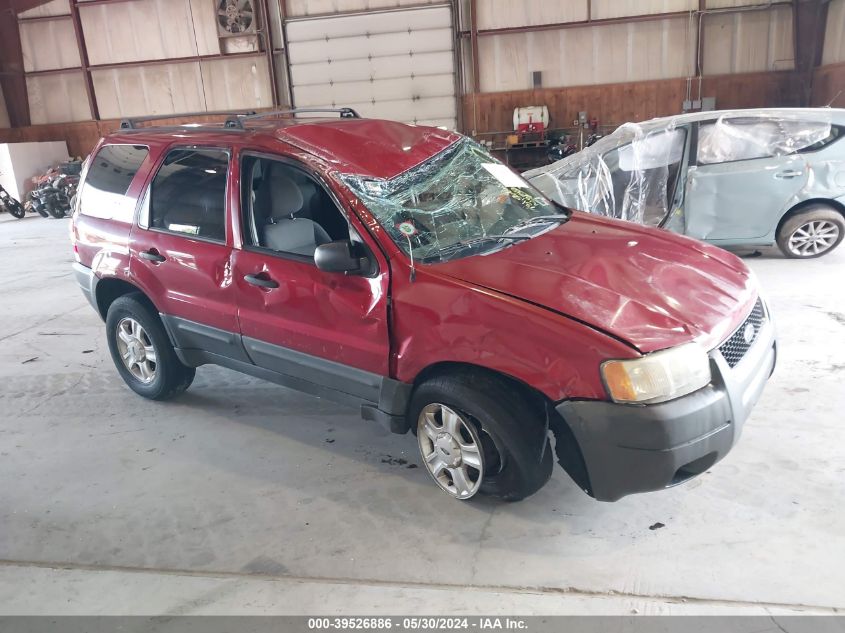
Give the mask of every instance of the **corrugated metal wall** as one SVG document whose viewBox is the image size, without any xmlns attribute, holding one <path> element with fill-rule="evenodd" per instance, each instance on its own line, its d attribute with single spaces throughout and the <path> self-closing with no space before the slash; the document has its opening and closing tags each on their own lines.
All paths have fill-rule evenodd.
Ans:
<svg viewBox="0 0 845 633">
<path fill-rule="evenodd" d="M 259 50 L 257 36 L 217 38 L 216 3 L 212 0 L 134 0 L 85 6 L 86 0 L 80 0 L 80 19 L 91 66 L 181 58 L 178 62 L 92 70 L 92 80 L 101 118 L 149 114 L 167 114 L 192 111 L 265 108 L 273 105 L 267 58 Z M 26 79 L 33 124 L 87 120 L 91 118 L 79 54 L 68 0 L 55 0 L 19 15 L 25 69 L 29 74 Z M 233 58 L 190 59 L 239 52 Z M 47 20 L 46 16 L 67 16 Z"/>
<path fill-rule="evenodd" d="M 839 63 L 845 62 L 845 0 L 832 0 L 829 5 L 823 57 L 823 65 Z"/>
<path fill-rule="evenodd" d="M 542 71 L 542 87 L 558 87 L 677 78 L 694 75 L 697 40 L 697 20 L 690 14 L 666 19 L 619 24 L 587 25 L 523 33 L 485 34 L 485 30 L 554 24 L 563 24 L 637 16 L 694 11 L 700 6 L 698 0 L 587 0 L 552 2 L 540 0 L 478 0 L 476 21 L 479 31 L 479 85 L 481 92 L 524 90 L 532 87 L 532 71 Z M 707 0 L 707 10 L 743 7 L 755 10 L 725 13 L 715 12 L 706 14 L 702 46 L 704 75 L 728 74 L 790 69 L 794 67 L 792 12 L 791 6 L 767 6 L 766 0 Z M 463 2 L 463 29 L 469 29 L 468 2 Z M 463 56 L 466 75 L 468 41 L 465 37 Z"/>
</svg>

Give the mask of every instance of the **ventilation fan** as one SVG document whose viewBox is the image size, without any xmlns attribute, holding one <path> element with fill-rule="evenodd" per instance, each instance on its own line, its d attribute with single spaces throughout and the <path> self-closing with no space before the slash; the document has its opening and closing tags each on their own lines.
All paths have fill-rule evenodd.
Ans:
<svg viewBox="0 0 845 633">
<path fill-rule="evenodd" d="M 217 0 L 217 14 L 218 36 L 223 37 L 239 36 L 256 33 L 256 20 L 254 8 L 254 0 Z"/>
</svg>

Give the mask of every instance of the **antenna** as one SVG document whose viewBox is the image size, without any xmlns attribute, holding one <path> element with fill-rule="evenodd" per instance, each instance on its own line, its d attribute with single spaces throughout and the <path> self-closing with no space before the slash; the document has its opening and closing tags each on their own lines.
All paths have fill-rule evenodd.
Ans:
<svg viewBox="0 0 845 633">
<path fill-rule="evenodd" d="M 410 235 L 406 235 L 409 245 L 409 247 L 410 265 L 411 263 L 409 280 L 412 284 L 415 281 L 416 273 L 414 257 L 413 252 L 413 247 Z"/>
<path fill-rule="evenodd" d="M 842 95 L 845 90 L 840 90 L 833 98 L 825 107 L 830 108 L 837 99 Z"/>
</svg>

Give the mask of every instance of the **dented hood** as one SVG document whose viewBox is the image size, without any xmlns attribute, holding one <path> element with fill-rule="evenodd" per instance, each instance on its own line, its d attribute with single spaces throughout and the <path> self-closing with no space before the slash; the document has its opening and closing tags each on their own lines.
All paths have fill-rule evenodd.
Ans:
<svg viewBox="0 0 845 633">
<path fill-rule="evenodd" d="M 439 273 L 532 303 L 588 324 L 628 343 L 643 353 L 659 350 L 696 340 L 708 350 L 715 347 L 739 326 L 756 300 L 757 290 L 751 273 L 741 260 L 723 250 L 663 231 L 576 212 L 569 221 L 546 233 L 487 255 L 472 256 L 436 265 Z"/>
</svg>

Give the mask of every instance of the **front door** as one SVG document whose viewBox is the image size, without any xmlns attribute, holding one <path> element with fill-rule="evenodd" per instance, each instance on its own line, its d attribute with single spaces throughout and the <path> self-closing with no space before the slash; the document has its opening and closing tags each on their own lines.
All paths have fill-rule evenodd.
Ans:
<svg viewBox="0 0 845 633">
<path fill-rule="evenodd" d="M 233 281 L 237 292 L 238 314 L 244 347 L 254 362 L 261 367 L 369 400 L 377 399 L 382 376 L 388 376 L 389 342 L 387 311 L 387 266 L 375 266 L 368 276 L 323 272 L 314 264 L 314 250 L 321 244 L 342 240 L 361 241 L 360 235 L 340 208 L 338 199 L 323 182 L 298 163 L 276 157 L 246 153 L 240 159 L 241 214 L 243 247 L 234 251 Z"/>
<path fill-rule="evenodd" d="M 188 350 L 201 350 L 246 361 L 239 339 L 236 302 L 231 273 L 231 236 L 227 230 L 226 200 L 230 151 L 225 148 L 205 148 L 185 147 L 170 149 L 162 161 L 145 194 L 138 223 L 130 237 L 131 271 L 138 283 L 154 301 L 178 347 Z"/>
</svg>

